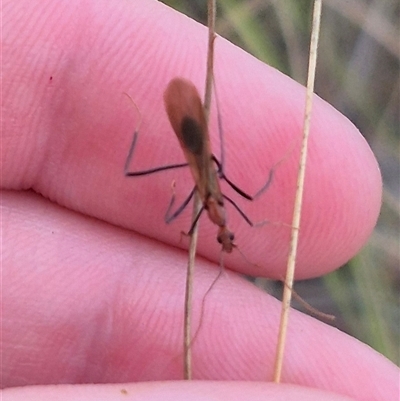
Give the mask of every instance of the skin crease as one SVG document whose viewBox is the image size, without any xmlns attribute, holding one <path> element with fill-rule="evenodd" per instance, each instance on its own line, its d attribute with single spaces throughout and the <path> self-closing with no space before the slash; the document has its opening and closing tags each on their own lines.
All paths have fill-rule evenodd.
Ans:
<svg viewBox="0 0 400 401">
<path fill-rule="evenodd" d="M 187 394 L 225 399 L 295 399 L 324 399 L 393 400 L 399 392 L 398 368 L 361 342 L 295 311 L 291 312 L 282 386 L 264 382 L 271 379 L 280 308 L 279 302 L 254 288 L 232 272 L 225 272 L 206 298 L 200 333 L 193 347 L 195 379 L 225 381 L 183 383 L 181 356 L 183 293 L 187 253 L 176 246 L 186 247 L 185 238 L 179 245 L 179 232 L 190 226 L 190 209 L 169 227 L 162 222 L 174 178 L 177 182 L 177 194 L 182 200 L 192 187 L 189 172 L 178 171 L 127 180 L 123 175 L 123 164 L 139 116 L 124 95 L 125 91 L 135 100 L 142 117 L 138 148 L 133 161 L 138 170 L 184 160 L 162 106 L 162 92 L 171 78 L 180 75 L 191 79 L 203 94 L 206 29 L 161 4 L 153 1 L 83 1 L 58 2 L 52 1 L 3 1 L 3 32 L 2 217 L 3 239 L 2 272 L 2 375 L 3 399 L 100 399 L 114 399 L 121 396 L 121 383 L 128 393 L 151 399 L 187 399 Z M 296 174 L 297 141 L 304 105 L 304 88 L 219 38 L 216 43 L 216 79 L 225 137 L 226 175 L 247 192 L 254 193 L 262 185 L 270 168 L 280 162 L 270 189 L 254 203 L 237 200 L 252 220 L 290 221 Z M 377 164 L 368 146 L 352 124 L 323 101 L 315 99 L 299 255 L 298 279 L 323 275 L 344 263 L 362 247 L 375 225 L 380 206 L 381 182 Z M 229 221 L 242 251 L 261 267 L 250 266 L 235 252 L 225 260 L 226 267 L 241 273 L 283 277 L 289 234 L 281 224 L 250 230 L 233 209 L 228 209 Z M 216 241 L 216 227 L 202 219 L 194 299 L 194 326 L 198 327 L 204 295 L 218 272 L 219 247 Z M 218 138 L 215 110 L 210 127 L 211 140 Z"/>
</svg>

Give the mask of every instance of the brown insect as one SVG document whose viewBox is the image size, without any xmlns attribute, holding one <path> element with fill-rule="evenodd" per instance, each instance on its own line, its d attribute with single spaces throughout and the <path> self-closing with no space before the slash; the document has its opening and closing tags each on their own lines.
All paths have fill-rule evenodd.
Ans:
<svg viewBox="0 0 400 401">
<path fill-rule="evenodd" d="M 174 213 L 170 214 L 174 201 L 173 195 L 165 217 L 166 222 L 169 223 L 181 213 L 194 195 L 196 189 L 202 202 L 202 206 L 188 233 L 190 235 L 203 211 L 206 210 L 210 220 L 219 227 L 217 238 L 218 242 L 222 244 L 222 250 L 230 254 L 234 247 L 234 234 L 228 229 L 224 201 L 225 199 L 236 208 L 249 225 L 254 226 L 250 220 L 236 204 L 235 202 L 221 192 L 219 179 L 224 179 L 235 191 L 248 200 L 252 200 L 263 192 L 271 183 L 273 170 L 271 170 L 267 183 L 253 196 L 246 194 L 228 179 L 223 172 L 223 166 L 212 153 L 204 109 L 198 91 L 191 81 L 178 77 L 171 80 L 164 93 L 164 103 L 171 124 L 186 158 L 187 163 L 169 165 L 132 173 L 127 170 L 130 163 L 137 138 L 137 132 L 135 132 L 133 141 L 125 165 L 125 176 L 136 176 L 149 174 L 165 170 L 189 166 L 196 185 L 188 197 Z"/>
<path fill-rule="evenodd" d="M 201 200 L 210 220 L 219 227 L 217 238 L 218 242 L 222 244 L 223 250 L 230 253 L 235 245 L 233 243 L 234 235 L 227 227 L 224 200 L 221 192 L 214 161 L 212 155 L 209 135 L 203 106 L 200 97 L 196 88 L 190 81 L 179 78 L 175 78 L 169 84 L 164 93 L 164 100 L 167 113 L 172 126 L 187 160 Z"/>
</svg>

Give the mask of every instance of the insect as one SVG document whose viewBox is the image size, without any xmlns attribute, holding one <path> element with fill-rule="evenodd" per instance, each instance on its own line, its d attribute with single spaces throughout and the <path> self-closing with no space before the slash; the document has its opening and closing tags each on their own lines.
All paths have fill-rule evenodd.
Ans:
<svg viewBox="0 0 400 401">
<path fill-rule="evenodd" d="M 188 234 L 192 234 L 194 227 L 205 209 L 210 220 L 218 226 L 217 240 L 222 246 L 223 251 L 231 253 L 234 247 L 234 234 L 228 229 L 224 201 L 225 200 L 232 204 L 250 226 L 254 226 L 252 222 L 236 204 L 233 200 L 222 193 L 219 184 L 219 179 L 223 179 L 240 195 L 246 199 L 253 200 L 267 188 L 272 180 L 273 170 L 271 170 L 266 184 L 253 196 L 248 195 L 227 178 L 223 171 L 223 166 L 212 153 L 204 109 L 198 91 L 192 82 L 180 77 L 176 77 L 170 81 L 164 93 L 164 102 L 169 120 L 184 153 L 187 163 L 167 165 L 143 171 L 129 172 L 128 169 L 136 142 L 138 133 L 136 132 L 125 165 L 125 176 L 132 176 L 146 175 L 165 170 L 189 166 L 192 175 L 195 182 L 195 186 L 188 197 L 174 213 L 170 214 L 174 201 L 174 194 L 171 200 L 165 218 L 167 224 L 176 218 L 184 209 L 192 198 L 197 189 L 203 205 L 194 220 Z"/>
</svg>

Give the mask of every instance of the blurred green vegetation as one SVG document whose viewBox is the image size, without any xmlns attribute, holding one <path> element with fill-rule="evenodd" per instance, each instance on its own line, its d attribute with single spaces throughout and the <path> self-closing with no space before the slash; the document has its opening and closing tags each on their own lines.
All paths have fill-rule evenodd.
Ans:
<svg viewBox="0 0 400 401">
<path fill-rule="evenodd" d="M 399 297 L 400 275 L 400 204 L 399 101 L 400 77 L 399 73 L 400 49 L 400 32 L 399 27 L 400 3 L 396 0 L 323 0 L 321 33 L 315 90 L 318 95 L 330 103 L 345 115 L 358 127 L 369 143 L 377 158 L 381 168 L 384 184 L 383 204 L 378 224 L 368 243 L 358 255 L 345 266 L 321 279 L 311 280 L 295 284 L 297 292 L 314 307 L 337 316 L 334 325 L 371 346 L 398 365 L 400 361 L 400 301 Z M 304 85 L 306 80 L 312 4 L 312 0 L 218 0 L 217 32 L 255 56 L 285 73 Z M 206 25 L 207 12 L 206 0 L 170 0 L 165 3 Z M 275 292 L 269 283 L 269 291 Z"/>
</svg>

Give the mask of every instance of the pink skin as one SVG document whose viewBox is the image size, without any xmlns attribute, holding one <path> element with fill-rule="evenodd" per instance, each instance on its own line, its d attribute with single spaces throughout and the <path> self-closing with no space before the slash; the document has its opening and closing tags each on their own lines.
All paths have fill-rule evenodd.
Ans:
<svg viewBox="0 0 400 401">
<path fill-rule="evenodd" d="M 398 397 L 398 368 L 359 341 L 297 312 L 291 312 L 282 386 L 254 382 L 271 380 L 281 304 L 232 273 L 224 273 L 206 299 L 201 329 L 193 348 L 194 378 L 226 382 L 147 382 L 182 378 L 182 308 L 187 253 L 175 246 L 187 247 L 185 238 L 179 246 L 180 231 L 190 227 L 190 209 L 168 227 L 162 222 L 174 178 L 177 182 L 176 192 L 182 200 L 192 187 L 189 171 L 181 170 L 128 179 L 123 176 L 123 164 L 139 116 L 122 92 L 126 92 L 135 100 L 143 119 L 132 169 L 140 169 L 184 160 L 163 108 L 162 93 L 170 79 L 178 75 L 189 78 L 203 91 L 205 71 L 206 29 L 155 1 L 4 1 L 3 14 L 2 218 L 3 236 L 2 275 L 2 380 L 4 400 L 78 399 L 116 399 L 122 388 L 145 397 L 186 399 L 189 393 L 230 399 L 300 399 L 326 399 L 389 400 Z M 304 88 L 218 37 L 216 44 L 216 79 L 225 134 L 226 175 L 246 192 L 254 192 L 263 184 L 270 168 L 281 160 L 270 188 L 257 202 L 237 201 L 252 219 L 290 222 L 295 187 L 298 146 L 304 102 Z M 374 227 L 380 207 L 381 181 L 376 161 L 357 129 L 329 105 L 315 98 L 297 278 L 320 276 L 340 266 L 362 247 Z M 228 208 L 229 228 L 235 232 L 237 245 L 259 268 L 245 262 L 235 250 L 225 258 L 226 267 L 237 272 L 282 278 L 290 233 L 284 225 L 269 225 L 251 230 L 234 209 Z M 201 225 L 199 254 L 212 262 L 199 257 L 196 267 L 194 310 L 194 328 L 199 324 L 203 296 L 216 276 L 220 246 L 216 241 L 217 228 L 204 217 Z M 214 143 L 218 135 L 214 110 L 209 132 Z M 141 382 L 146 383 L 94 385 L 84 383 Z M 50 386 L 69 382 L 77 386 Z M 40 384 L 49 386 L 15 388 Z"/>
</svg>

